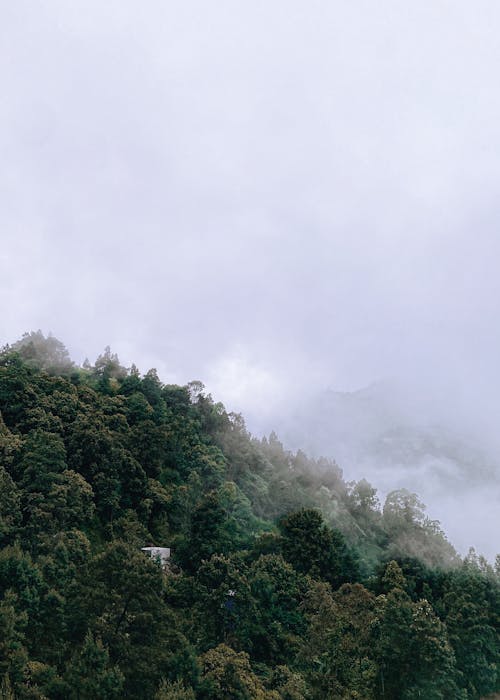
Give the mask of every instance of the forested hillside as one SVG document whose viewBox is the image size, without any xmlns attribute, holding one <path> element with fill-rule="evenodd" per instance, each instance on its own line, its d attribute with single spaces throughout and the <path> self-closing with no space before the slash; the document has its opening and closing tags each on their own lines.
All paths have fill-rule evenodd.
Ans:
<svg viewBox="0 0 500 700">
<path fill-rule="evenodd" d="M 436 700 L 476 698 L 500 690 L 499 664 L 500 571 L 473 554 L 461 561 L 435 521 L 429 520 L 417 496 L 401 489 L 390 493 L 382 507 L 368 481 L 350 482 L 335 462 L 286 452 L 275 434 L 261 441 L 249 436 L 243 420 L 206 395 L 198 381 L 185 386 L 163 385 L 154 369 L 143 375 L 134 367 L 125 370 L 108 348 L 93 365 L 75 366 L 61 342 L 34 332 L 0 353 L 0 698 L 75 700 L 123 698 L 219 700 L 223 698 L 283 700 L 318 699 Z M 166 571 L 140 550 L 149 545 L 171 548 L 172 555 Z"/>
</svg>

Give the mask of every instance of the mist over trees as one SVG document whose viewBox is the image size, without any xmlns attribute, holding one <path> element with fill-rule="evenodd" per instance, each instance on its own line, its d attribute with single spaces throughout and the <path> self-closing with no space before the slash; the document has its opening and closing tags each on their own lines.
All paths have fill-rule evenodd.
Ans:
<svg viewBox="0 0 500 700">
<path fill-rule="evenodd" d="M 405 488 L 411 492 L 416 492 L 434 518 L 438 517 L 448 536 L 463 556 L 472 545 L 492 561 L 497 553 L 496 531 L 500 525 L 498 506 L 500 499 L 500 450 L 495 436 L 499 432 L 479 415 L 488 408 L 484 396 L 469 401 L 466 415 L 457 409 L 453 389 L 430 389 L 424 381 L 420 384 L 408 377 L 381 381 L 354 392 L 323 390 L 290 402 L 273 417 L 273 424 L 288 448 L 294 450 L 301 448 L 310 455 L 333 454 L 352 479 L 370 478 L 384 498 L 392 491 Z M 256 432 L 262 431 L 264 423 L 249 415 L 248 422 Z M 458 384 L 466 384 L 470 381 L 464 378 Z M 499 413 L 492 409 L 488 412 L 492 416 Z"/>
<path fill-rule="evenodd" d="M 352 483 L 334 461 L 285 450 L 276 433 L 259 441 L 249 434 L 241 415 L 229 413 L 195 381 L 186 386 L 164 385 L 154 369 L 142 375 L 136 367 L 124 368 L 108 347 L 93 365 L 75 366 L 61 342 L 37 331 L 0 351 L 0 696 L 7 698 L 49 700 L 111 698 L 192 699 L 283 699 L 466 700 L 500 690 L 499 665 L 500 570 L 473 553 L 460 559 L 437 522 L 428 518 L 418 495 L 399 488 L 379 504 L 376 488 L 363 479 Z M 140 549 L 151 544 L 171 548 L 172 555 L 166 571 Z"/>
</svg>

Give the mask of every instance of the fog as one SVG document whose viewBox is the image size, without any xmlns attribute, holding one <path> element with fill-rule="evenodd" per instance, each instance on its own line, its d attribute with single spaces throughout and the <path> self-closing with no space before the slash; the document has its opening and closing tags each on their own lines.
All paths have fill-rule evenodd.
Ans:
<svg viewBox="0 0 500 700">
<path fill-rule="evenodd" d="M 92 359 L 109 343 L 124 363 L 157 368 L 163 381 L 203 380 L 215 398 L 246 415 L 250 429 L 259 434 L 281 426 L 291 447 L 306 430 L 292 432 L 293 416 L 302 416 L 302 426 L 314 424 L 317 396 L 328 390 L 352 392 L 388 379 L 404 396 L 405 424 L 421 425 L 423 416 L 486 453 L 497 476 L 499 398 L 500 290 L 497 270 L 500 251 L 498 192 L 500 177 L 500 94 L 498 90 L 500 7 L 497 2 L 351 2 L 152 2 L 55 0 L 31 4 L 21 0 L 0 8 L 0 342 L 14 341 L 25 331 L 41 328 L 64 340 L 75 360 Z M 496 490 L 475 483 L 455 496 L 450 483 L 432 503 L 432 517 L 441 518 L 462 548 L 471 539 L 492 555 L 499 523 Z M 357 456 L 342 467 L 357 478 L 363 463 L 367 478 L 389 487 L 379 468 Z M 410 484 L 424 496 L 431 494 L 432 470 Z M 393 467 L 394 484 L 406 483 L 407 471 Z M 471 494 L 466 518 L 462 517 L 465 494 Z M 326 446 L 336 454 L 335 440 Z"/>
<path fill-rule="evenodd" d="M 291 449 L 302 449 L 313 456 L 334 455 L 347 480 L 359 480 L 366 477 L 377 487 L 380 504 L 392 490 L 403 488 L 415 492 L 428 507 L 427 514 L 431 519 L 439 519 L 448 537 L 461 554 L 466 554 L 471 546 L 492 560 L 498 552 L 498 542 L 495 536 L 498 523 L 498 504 L 500 500 L 499 448 L 483 432 L 470 430 L 468 424 L 453 421 L 453 412 L 419 398 L 418 392 L 394 381 L 376 383 L 357 392 L 324 391 L 283 409 L 275 419 L 277 431 Z"/>
</svg>

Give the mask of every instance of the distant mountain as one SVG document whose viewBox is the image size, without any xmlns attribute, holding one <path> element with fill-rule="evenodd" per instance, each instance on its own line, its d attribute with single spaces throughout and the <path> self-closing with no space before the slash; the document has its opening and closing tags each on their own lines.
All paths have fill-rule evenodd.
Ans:
<svg viewBox="0 0 500 700">
<path fill-rule="evenodd" d="M 366 478 L 379 487 L 382 496 L 392 489 L 404 487 L 419 493 L 428 507 L 431 516 L 442 521 L 445 529 L 464 550 L 474 541 L 487 554 L 496 552 L 497 544 L 491 542 L 491 523 L 481 531 L 480 513 L 488 513 L 490 518 L 499 520 L 500 486 L 500 459 L 496 452 L 465 433 L 442 410 L 440 416 L 430 401 L 417 398 L 396 385 L 387 382 L 374 384 L 353 393 L 326 390 L 293 409 L 276 427 L 288 448 L 296 449 L 300 446 L 310 454 L 334 457 L 343 470 L 345 479 Z M 472 528 L 475 538 L 469 541 Z M 466 526 L 463 515 L 468 515 Z"/>
</svg>

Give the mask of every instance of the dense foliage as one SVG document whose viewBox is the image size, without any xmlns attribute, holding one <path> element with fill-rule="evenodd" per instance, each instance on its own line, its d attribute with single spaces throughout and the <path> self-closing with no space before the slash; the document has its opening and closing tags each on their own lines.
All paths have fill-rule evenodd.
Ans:
<svg viewBox="0 0 500 700">
<path fill-rule="evenodd" d="M 2 350 L 0 363 L 0 697 L 69 700 L 128 698 L 185 699 L 349 699 L 426 700 L 477 698 L 500 689 L 499 660 L 500 573 L 474 554 L 461 561 L 415 495 L 402 490 L 390 493 L 382 509 L 369 482 L 347 483 L 335 462 L 287 452 L 274 434 L 262 441 L 250 438 L 240 415 L 231 414 L 205 394 L 198 381 L 184 387 L 162 384 L 154 369 L 141 376 L 135 367 L 126 371 L 108 348 L 93 366 L 75 367 L 61 342 L 37 332 Z M 172 548 L 171 566 L 165 571 L 140 550 L 150 544 Z"/>
</svg>

